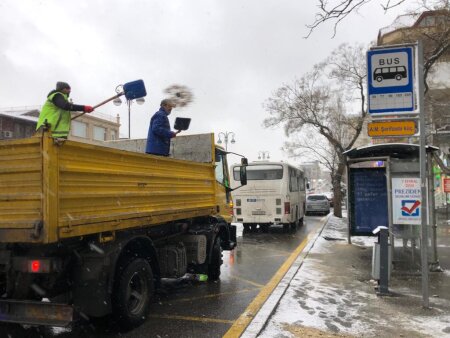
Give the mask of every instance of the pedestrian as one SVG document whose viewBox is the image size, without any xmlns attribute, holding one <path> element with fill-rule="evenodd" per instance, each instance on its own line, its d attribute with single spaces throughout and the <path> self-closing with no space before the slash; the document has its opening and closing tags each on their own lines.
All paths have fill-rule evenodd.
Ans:
<svg viewBox="0 0 450 338">
<path fill-rule="evenodd" d="M 151 154 L 163 156 L 168 156 L 170 149 L 170 139 L 176 137 L 180 130 L 175 132 L 171 130 L 168 117 L 173 109 L 176 105 L 169 99 L 165 99 L 161 101 L 160 108 L 153 116 L 151 119 L 149 127 L 146 148 L 146 153 Z"/>
<path fill-rule="evenodd" d="M 50 125 L 50 129 L 54 138 L 63 138 L 67 139 L 71 125 L 71 111 L 83 111 L 89 113 L 95 109 L 90 106 L 73 104 L 69 99 L 71 88 L 69 84 L 65 82 L 57 82 L 56 88 L 49 93 L 40 113 L 36 129 L 37 130 L 46 123 Z"/>
</svg>

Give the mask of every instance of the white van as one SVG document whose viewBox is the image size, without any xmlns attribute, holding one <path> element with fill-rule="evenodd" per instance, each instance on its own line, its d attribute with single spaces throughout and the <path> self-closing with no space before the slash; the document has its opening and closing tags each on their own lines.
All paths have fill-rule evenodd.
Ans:
<svg viewBox="0 0 450 338">
<path fill-rule="evenodd" d="M 285 229 L 295 229 L 303 223 L 305 213 L 306 185 L 306 181 L 302 170 L 287 163 L 281 162 L 256 161 L 250 163 L 247 167 L 247 185 L 233 191 L 234 211 L 235 222 L 243 223 L 244 230 L 255 230 L 258 224 L 263 230 L 267 230 L 270 225 L 282 224 Z M 236 164 L 231 166 L 231 187 L 234 188 L 240 185 L 240 165 Z"/>
</svg>

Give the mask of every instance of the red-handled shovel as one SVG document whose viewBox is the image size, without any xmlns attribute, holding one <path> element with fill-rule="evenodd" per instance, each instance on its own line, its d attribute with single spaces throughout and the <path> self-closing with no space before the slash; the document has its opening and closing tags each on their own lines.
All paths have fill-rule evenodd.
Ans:
<svg viewBox="0 0 450 338">
<path fill-rule="evenodd" d="M 92 107 L 95 109 L 125 94 L 126 99 L 129 100 L 145 97 L 147 93 L 145 87 L 143 80 L 137 80 L 130 82 L 123 84 L 125 85 L 118 86 L 118 88 L 122 87 L 122 90 L 112 97 L 105 100 L 98 104 Z M 76 116 L 72 117 L 72 121 L 73 120 L 85 114 L 87 112 L 84 112 Z"/>
</svg>

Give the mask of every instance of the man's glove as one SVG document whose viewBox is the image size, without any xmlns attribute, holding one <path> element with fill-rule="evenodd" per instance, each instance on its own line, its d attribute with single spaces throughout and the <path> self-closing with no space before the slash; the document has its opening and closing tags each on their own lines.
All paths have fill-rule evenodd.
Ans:
<svg viewBox="0 0 450 338">
<path fill-rule="evenodd" d="M 94 109 L 92 106 L 91 106 L 84 106 L 84 112 L 90 113 L 95 110 Z"/>
</svg>

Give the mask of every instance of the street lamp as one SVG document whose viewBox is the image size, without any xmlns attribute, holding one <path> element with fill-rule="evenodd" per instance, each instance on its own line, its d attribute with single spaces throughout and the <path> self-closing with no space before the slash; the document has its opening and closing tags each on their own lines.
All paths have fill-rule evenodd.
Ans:
<svg viewBox="0 0 450 338">
<path fill-rule="evenodd" d="M 267 159 L 265 158 L 270 159 L 270 156 L 269 151 L 259 151 L 258 154 L 258 159 L 266 160 L 264 159 Z"/>
<path fill-rule="evenodd" d="M 128 139 L 131 139 L 131 106 L 132 102 L 135 102 L 141 105 L 145 102 L 145 99 L 143 98 L 136 98 L 138 99 L 128 100 L 127 98 L 128 116 Z M 120 106 L 122 103 L 121 99 L 118 96 L 117 98 L 113 100 L 113 104 L 117 106 Z M 116 92 L 118 93 L 123 91 L 122 86 L 123 85 L 118 85 L 120 86 L 116 87 Z"/>
<path fill-rule="evenodd" d="M 219 138 L 217 143 L 220 144 L 222 144 L 223 141 L 225 144 L 225 149 L 227 152 L 228 141 L 229 143 L 229 138 L 231 135 L 231 139 L 230 143 L 233 144 L 236 142 L 234 138 L 235 137 L 235 133 L 233 132 L 227 132 L 227 130 L 224 134 L 224 132 L 219 132 L 218 135 Z M 224 140 L 224 141 L 221 140 L 222 136 Z"/>
</svg>

